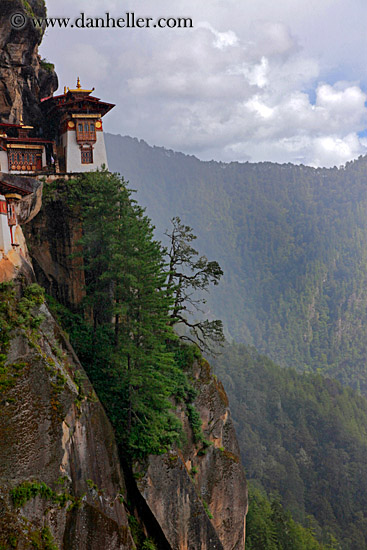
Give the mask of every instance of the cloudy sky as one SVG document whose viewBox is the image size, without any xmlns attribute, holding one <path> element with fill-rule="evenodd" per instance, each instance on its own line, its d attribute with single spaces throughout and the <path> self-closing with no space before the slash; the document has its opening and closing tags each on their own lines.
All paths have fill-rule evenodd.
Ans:
<svg viewBox="0 0 367 550">
<path fill-rule="evenodd" d="M 124 0 L 62 0 L 47 0 L 49 16 L 78 17 L 82 11 L 86 17 L 104 16 L 106 12 L 117 19 L 132 11 L 138 17 L 192 17 L 193 29 L 100 29 L 48 29 L 41 48 L 41 55 L 55 63 L 62 91 L 64 85 L 73 87 L 78 75 L 84 87 L 95 87 L 95 95 L 117 105 L 105 119 L 105 131 L 141 138 L 149 143 L 195 155 L 204 160 L 219 160 L 295 162 L 319 166 L 338 166 L 367 152 L 367 0 L 212 0 Z"/>
</svg>

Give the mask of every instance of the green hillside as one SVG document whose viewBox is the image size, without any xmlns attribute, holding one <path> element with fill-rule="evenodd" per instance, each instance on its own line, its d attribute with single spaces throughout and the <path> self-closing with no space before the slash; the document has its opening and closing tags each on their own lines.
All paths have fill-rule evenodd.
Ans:
<svg viewBox="0 0 367 550">
<path fill-rule="evenodd" d="M 252 348 L 241 345 L 228 346 L 220 358 L 214 364 L 216 372 L 222 381 L 228 394 L 241 450 L 241 455 L 248 479 L 270 493 L 279 494 L 283 504 L 296 520 L 313 528 L 318 537 L 327 542 L 330 532 L 342 541 L 342 550 L 362 550 L 367 548 L 367 477 L 365 464 L 367 451 L 367 400 L 349 388 L 344 388 L 336 381 L 313 374 L 299 374 L 293 369 L 280 368 L 267 358 L 259 354 Z"/>
<path fill-rule="evenodd" d="M 211 259 L 218 260 L 224 272 L 223 280 L 208 302 L 210 316 L 223 319 L 228 334 L 237 340 L 254 346 L 280 364 L 303 370 L 322 371 L 367 393 L 367 160 L 363 157 L 341 169 L 315 169 L 310 167 L 267 163 L 253 164 L 202 162 L 194 157 L 155 147 L 131 138 L 106 135 L 110 169 L 121 172 L 130 182 L 130 187 L 138 190 L 137 197 L 157 227 L 157 235 L 161 238 L 172 217 L 178 215 L 193 228 L 198 237 L 197 247 Z"/>
</svg>

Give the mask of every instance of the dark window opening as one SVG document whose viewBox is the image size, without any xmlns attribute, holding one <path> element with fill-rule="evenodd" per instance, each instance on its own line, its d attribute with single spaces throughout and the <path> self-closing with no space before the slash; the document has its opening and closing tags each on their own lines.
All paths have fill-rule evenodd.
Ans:
<svg viewBox="0 0 367 550">
<path fill-rule="evenodd" d="M 81 152 L 81 163 L 84 164 L 92 164 L 93 162 L 93 152 L 92 148 L 88 149 L 82 149 Z"/>
</svg>

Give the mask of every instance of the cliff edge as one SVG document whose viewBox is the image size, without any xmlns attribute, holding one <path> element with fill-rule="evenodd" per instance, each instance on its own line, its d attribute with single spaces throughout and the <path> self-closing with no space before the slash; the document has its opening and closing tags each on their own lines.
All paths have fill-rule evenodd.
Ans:
<svg viewBox="0 0 367 550">
<path fill-rule="evenodd" d="M 25 123 L 39 127 L 44 124 L 43 116 L 39 106 L 40 99 L 48 96 L 57 89 L 58 85 L 57 77 L 52 64 L 42 61 L 38 51 L 38 47 L 42 39 L 42 29 L 37 29 L 29 22 L 19 31 L 11 26 L 11 16 L 15 14 L 23 14 L 27 17 L 32 15 L 40 17 L 46 17 L 46 8 L 43 0 L 0 0 L 0 122 L 19 123 L 22 116 Z"/>
<path fill-rule="evenodd" d="M 182 421 L 186 438 L 185 442 L 165 455 L 148 457 L 144 464 L 135 464 L 133 470 L 124 463 L 124 450 L 118 447 L 113 429 L 97 396 L 67 337 L 55 320 L 36 281 L 64 306 L 77 311 L 85 293 L 83 267 L 79 252 L 82 229 L 80 220 L 59 195 L 52 196 L 42 205 L 43 186 L 33 179 L 33 193 L 16 199 L 16 239 L 0 259 L 0 547 L 22 550 L 27 548 L 75 550 L 239 550 L 244 548 L 244 520 L 247 508 L 246 483 L 238 456 L 238 447 L 225 393 L 220 383 L 211 375 L 209 365 L 201 358 L 188 367 L 188 375 L 197 392 L 191 419 L 186 404 L 172 402 L 172 407 Z M 29 23 L 18 32 L 11 25 L 9 16 L 18 11 L 42 17 L 46 15 L 44 1 L 0 0 L 0 122 L 24 122 L 41 129 L 46 126 L 39 108 L 40 99 L 51 94 L 57 87 L 57 79 L 52 66 L 41 60 L 37 50 L 43 34 Z M 4 226 L 10 225 L 9 211 L 2 210 Z M 0 174 L 0 180 L 21 178 L 25 176 Z"/>
<path fill-rule="evenodd" d="M 188 442 L 180 449 L 173 449 L 169 454 L 158 456 L 151 456 L 144 470 L 137 466 L 137 472 L 142 472 L 142 476 L 138 484 L 140 491 L 157 519 L 173 548 L 181 550 L 200 548 L 202 550 L 243 550 L 245 543 L 245 516 L 247 512 L 247 499 L 246 482 L 240 459 L 239 449 L 229 409 L 228 399 L 221 383 L 211 373 L 210 366 L 204 359 L 196 360 L 190 372 L 199 395 L 193 403 L 199 414 L 204 438 L 198 445 L 188 417 L 180 406 L 177 411 L 184 425 Z"/>
</svg>

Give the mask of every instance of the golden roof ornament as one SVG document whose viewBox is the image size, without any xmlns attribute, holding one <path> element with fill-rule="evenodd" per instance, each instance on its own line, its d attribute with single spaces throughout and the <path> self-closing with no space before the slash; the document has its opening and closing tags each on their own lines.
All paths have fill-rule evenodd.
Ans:
<svg viewBox="0 0 367 550">
<path fill-rule="evenodd" d="M 74 93 L 76 92 L 89 93 L 93 92 L 95 88 L 93 87 L 92 89 L 86 90 L 88 89 L 83 89 L 81 85 L 79 75 L 77 78 L 76 88 L 74 89 L 66 88 L 65 86 L 64 93 L 66 93 L 66 90 Z"/>
<path fill-rule="evenodd" d="M 24 122 L 23 118 L 23 114 L 20 114 L 19 121 L 20 119 L 20 125 L 21 125 L 23 129 L 29 129 L 27 130 L 33 129 L 33 126 L 25 125 Z"/>
</svg>

